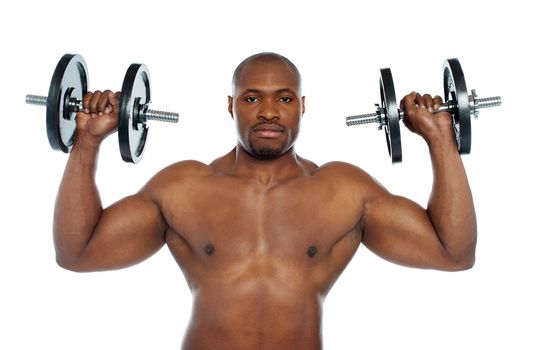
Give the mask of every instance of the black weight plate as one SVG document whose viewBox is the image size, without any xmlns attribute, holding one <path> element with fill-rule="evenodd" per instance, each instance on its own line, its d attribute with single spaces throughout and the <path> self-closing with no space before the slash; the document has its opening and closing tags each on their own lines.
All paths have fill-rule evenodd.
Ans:
<svg viewBox="0 0 543 350">
<path fill-rule="evenodd" d="M 69 107 L 68 103 L 71 98 L 82 100 L 83 96 L 87 91 L 88 81 L 88 76 L 86 64 L 82 56 L 74 54 L 65 54 L 60 60 L 56 67 L 51 82 L 47 102 L 46 117 L 47 133 L 50 145 L 53 149 L 62 151 L 66 153 L 70 152 L 74 141 L 76 125 L 75 118 L 76 114 L 76 110 Z"/>
<path fill-rule="evenodd" d="M 452 101 L 456 107 L 452 113 L 453 117 L 453 126 L 455 134 L 458 151 L 462 154 L 469 154 L 471 147 L 471 120 L 469 102 L 469 97 L 462 69 L 458 59 L 452 58 L 445 61 L 443 66 L 444 88 L 444 92 L 446 101 Z"/>
<path fill-rule="evenodd" d="M 385 111 L 385 119 L 386 123 L 385 127 L 387 144 L 390 155 L 393 163 L 402 161 L 401 137 L 400 133 L 399 116 L 399 110 L 397 105 L 394 85 L 390 68 L 384 68 L 380 70 L 380 84 L 381 106 Z"/>
<path fill-rule="evenodd" d="M 144 149 L 148 131 L 148 128 L 145 120 L 140 119 L 140 112 L 150 101 L 150 77 L 148 68 L 143 64 L 131 64 L 126 73 L 121 92 L 118 128 L 119 145 L 122 159 L 127 162 L 137 163 L 141 159 Z"/>
</svg>

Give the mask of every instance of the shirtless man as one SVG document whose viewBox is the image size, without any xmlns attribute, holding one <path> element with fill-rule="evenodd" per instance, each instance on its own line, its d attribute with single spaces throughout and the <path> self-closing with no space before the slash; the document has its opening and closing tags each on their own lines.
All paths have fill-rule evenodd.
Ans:
<svg viewBox="0 0 543 350">
<path fill-rule="evenodd" d="M 361 169 L 347 163 L 333 162 L 320 166 L 297 155 L 293 147 L 305 108 L 299 72 L 289 60 L 277 54 L 265 53 L 249 57 L 235 70 L 228 110 L 238 130 L 238 142 L 233 150 L 208 165 L 195 161 L 182 161 L 160 171 L 137 193 L 103 209 L 95 182 L 96 164 L 100 142 L 115 130 L 119 99 L 110 91 L 90 93 L 83 98 L 85 111 L 77 115 L 77 135 L 60 187 L 55 209 L 54 236 L 58 265 L 79 272 L 119 269 L 144 261 L 166 244 L 183 272 L 193 295 L 192 316 L 181 348 L 186 350 L 211 349 L 262 350 L 321 349 L 321 314 L 325 296 L 362 243 L 384 259 L 407 266 L 452 271 L 468 269 L 475 263 L 476 219 L 468 181 L 454 141 L 450 113 L 430 114 L 441 98 L 411 93 L 402 100 L 407 126 L 427 141 L 433 166 L 434 182 L 427 210 L 403 197 L 392 195 Z"/>
</svg>

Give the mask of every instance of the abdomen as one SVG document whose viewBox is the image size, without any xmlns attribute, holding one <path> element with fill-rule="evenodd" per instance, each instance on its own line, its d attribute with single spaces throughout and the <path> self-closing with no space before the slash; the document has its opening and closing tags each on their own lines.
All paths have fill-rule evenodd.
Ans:
<svg viewBox="0 0 543 350">
<path fill-rule="evenodd" d="M 191 320 L 187 330 L 183 344 L 183 350 L 210 349 L 231 349 L 242 350 L 246 349 L 275 350 L 302 349 L 306 350 L 321 349 L 321 315 L 322 305 L 317 294 L 305 289 L 295 286 L 263 279 L 253 279 L 249 281 L 227 286 L 218 285 L 213 288 L 208 287 L 195 291 L 194 296 Z"/>
</svg>

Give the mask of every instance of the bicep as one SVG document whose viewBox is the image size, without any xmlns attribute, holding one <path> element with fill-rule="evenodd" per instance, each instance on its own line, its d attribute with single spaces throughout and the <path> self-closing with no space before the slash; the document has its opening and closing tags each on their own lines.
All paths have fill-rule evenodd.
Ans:
<svg viewBox="0 0 543 350">
<path fill-rule="evenodd" d="M 383 193 L 367 203 L 363 220 L 363 234 L 362 243 L 372 251 L 385 259 L 395 263 L 407 266 L 421 268 L 449 269 L 450 260 L 446 251 L 441 243 L 432 223 L 425 209 L 416 203 L 404 197 L 391 195 L 387 193 Z"/>
<path fill-rule="evenodd" d="M 124 198 L 105 209 L 92 235 L 77 261 L 77 270 L 84 271 L 94 271 L 120 269 L 136 264 L 148 258 L 160 249 L 165 243 L 164 233 L 167 227 L 159 208 L 153 201 L 140 194 Z"/>
</svg>

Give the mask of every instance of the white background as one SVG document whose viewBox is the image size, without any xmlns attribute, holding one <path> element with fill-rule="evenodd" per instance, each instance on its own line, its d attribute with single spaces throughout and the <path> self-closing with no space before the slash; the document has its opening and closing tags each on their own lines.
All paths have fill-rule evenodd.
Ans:
<svg viewBox="0 0 543 350">
<path fill-rule="evenodd" d="M 232 149 L 237 138 L 226 108 L 231 75 L 237 64 L 249 55 L 264 51 L 275 51 L 289 57 L 301 70 L 307 107 L 297 148 L 298 153 L 320 164 L 333 160 L 348 161 L 366 170 L 390 190 L 425 205 L 431 186 L 431 171 L 425 143 L 402 126 L 404 163 L 391 166 L 383 133 L 373 126 L 346 128 L 344 116 L 373 111 L 373 104 L 379 101 L 378 72 L 380 67 L 392 67 L 398 98 L 413 90 L 442 95 L 441 69 L 444 58 L 459 57 L 469 89 L 476 88 L 479 95 L 502 95 L 502 107 L 486 111 L 473 124 L 472 154 L 463 158 L 473 191 L 479 223 L 479 240 L 476 266 L 467 272 L 453 273 L 410 269 L 390 264 L 361 247 L 328 296 L 324 311 L 323 336 L 325 349 L 542 349 L 543 312 L 541 212 L 541 107 L 541 12 L 529 1 L 478 3 L 474 1 L 347 2 L 241 1 L 90 1 L 15 1 L 2 8 L 0 24 L 1 52 L 0 95 L 2 99 L 0 260 L 0 349 L 179 349 L 191 309 L 191 294 L 167 248 L 136 267 L 112 272 L 79 274 L 63 270 L 55 264 L 51 227 L 54 200 L 67 155 L 50 150 L 45 131 L 45 108 L 23 104 L 25 93 L 46 94 L 54 67 L 64 53 L 80 53 L 89 65 L 90 89 L 119 89 L 127 66 L 134 62 L 146 63 L 151 71 L 153 107 L 181 112 L 180 124 L 152 124 L 143 161 L 136 166 L 121 161 L 115 136 L 106 141 L 101 151 L 97 180 L 105 206 L 136 191 L 158 170 L 177 160 L 192 159 L 208 162 Z"/>
</svg>

